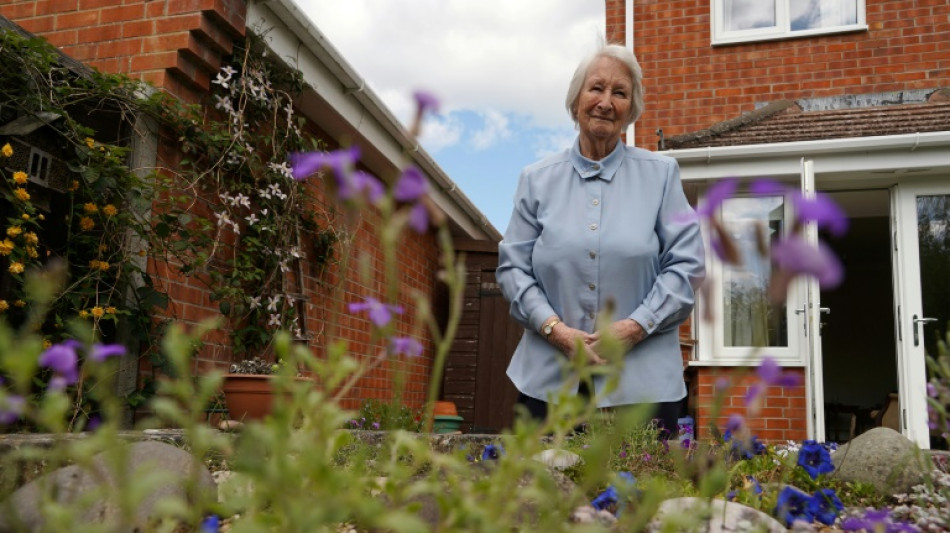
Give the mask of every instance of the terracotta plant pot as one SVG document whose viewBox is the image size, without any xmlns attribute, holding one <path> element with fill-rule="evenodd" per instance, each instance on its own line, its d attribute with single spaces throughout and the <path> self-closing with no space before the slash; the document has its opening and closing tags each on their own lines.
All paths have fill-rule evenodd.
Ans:
<svg viewBox="0 0 950 533">
<path fill-rule="evenodd" d="M 271 413 L 274 401 L 273 375 L 249 374 L 227 374 L 224 378 L 222 389 L 229 414 L 230 419 L 242 421 L 247 420 L 261 420 Z M 312 381 L 308 378 L 298 376 L 297 380 Z"/>
<path fill-rule="evenodd" d="M 434 403 L 433 411 L 433 415 L 439 415 L 456 416 L 458 415 L 457 411 L 456 406 L 454 402 L 444 401 L 438 401 Z"/>
</svg>

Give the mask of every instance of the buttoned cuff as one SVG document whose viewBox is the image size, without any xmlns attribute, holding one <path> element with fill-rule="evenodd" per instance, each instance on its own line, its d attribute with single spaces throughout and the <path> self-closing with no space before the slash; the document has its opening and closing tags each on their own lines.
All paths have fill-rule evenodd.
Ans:
<svg viewBox="0 0 950 533">
<path fill-rule="evenodd" d="M 660 321 L 657 317 L 644 306 L 641 306 L 633 312 L 628 318 L 632 319 L 639 323 L 644 330 L 648 335 L 651 334 L 659 327 Z"/>
<path fill-rule="evenodd" d="M 540 334 L 541 329 L 550 316 L 555 315 L 560 316 L 548 305 L 546 305 L 532 312 L 528 326 L 536 333 Z"/>
</svg>

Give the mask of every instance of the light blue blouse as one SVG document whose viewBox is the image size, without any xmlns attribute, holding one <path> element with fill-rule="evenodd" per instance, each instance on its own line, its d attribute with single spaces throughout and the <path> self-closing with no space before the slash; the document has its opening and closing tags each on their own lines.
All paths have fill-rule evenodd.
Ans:
<svg viewBox="0 0 950 533">
<path fill-rule="evenodd" d="M 526 328 L 506 372 L 516 388 L 527 396 L 547 401 L 569 379 L 578 378 L 564 375 L 563 356 L 538 333 L 546 318 L 556 314 L 566 325 L 593 333 L 596 318 L 610 300 L 616 305 L 611 322 L 627 317 L 636 320 L 649 335 L 625 355 L 618 388 L 599 402 L 600 408 L 634 403 L 678 401 L 686 395 L 677 326 L 686 319 L 694 306 L 694 292 L 705 277 L 704 252 L 699 226 L 682 188 L 675 159 L 619 143 L 612 153 L 599 162 L 581 156 L 577 139 L 571 148 L 524 168 L 520 177 L 511 218 L 499 248 L 498 282 L 510 306 L 510 315 Z M 598 375 L 594 381 L 595 391 L 601 392 L 605 379 Z"/>
</svg>

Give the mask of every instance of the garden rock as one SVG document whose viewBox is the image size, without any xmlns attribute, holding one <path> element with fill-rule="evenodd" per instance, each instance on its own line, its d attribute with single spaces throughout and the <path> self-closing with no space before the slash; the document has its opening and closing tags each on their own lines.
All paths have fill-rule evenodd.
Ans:
<svg viewBox="0 0 950 533">
<path fill-rule="evenodd" d="M 692 531 L 708 533 L 733 532 L 751 532 L 786 533 L 787 529 L 774 518 L 760 511 L 738 503 L 716 499 L 710 500 L 702 498 L 686 497 L 667 500 L 661 504 L 648 530 L 654 532 L 674 530 L 679 531 Z"/>
<path fill-rule="evenodd" d="M 577 454 L 567 450 L 557 449 L 547 449 L 534 456 L 533 459 L 540 462 L 553 469 L 561 471 L 571 468 L 583 463 L 583 459 Z"/>
<path fill-rule="evenodd" d="M 193 501 L 189 487 L 194 467 L 199 468 L 194 487 L 202 496 L 204 501 L 214 501 L 216 486 L 211 473 L 189 453 L 173 445 L 154 441 L 144 441 L 129 445 L 128 453 L 129 477 L 137 478 L 160 476 L 152 486 L 149 494 L 143 498 L 131 519 L 133 523 L 122 524 L 120 508 L 116 502 L 104 497 L 114 491 L 115 476 L 106 451 L 94 456 L 89 467 L 70 465 L 46 474 L 15 491 L 8 499 L 0 504 L 0 532 L 39 531 L 44 529 L 44 521 L 40 511 L 43 494 L 51 494 L 58 504 L 74 505 L 86 498 L 90 498 L 86 511 L 80 515 L 83 523 L 90 524 L 101 524 L 114 531 L 145 530 L 154 510 L 160 501 L 170 498 Z"/>
<path fill-rule="evenodd" d="M 844 481 L 870 483 L 881 495 L 890 495 L 909 492 L 912 487 L 925 481 L 932 469 L 929 458 L 912 441 L 890 428 L 878 427 L 865 432 L 839 448 L 831 457 L 836 470 L 832 475 Z"/>
</svg>

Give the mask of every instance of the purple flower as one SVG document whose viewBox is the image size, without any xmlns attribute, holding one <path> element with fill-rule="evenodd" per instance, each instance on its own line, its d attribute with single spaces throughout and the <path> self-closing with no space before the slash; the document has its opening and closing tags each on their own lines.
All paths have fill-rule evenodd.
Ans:
<svg viewBox="0 0 950 533">
<path fill-rule="evenodd" d="M 118 356 L 122 356 L 126 354 L 126 349 L 124 346 L 117 344 L 104 345 L 100 344 L 94 344 L 89 354 L 89 360 L 97 362 L 101 362 L 109 357 Z"/>
<path fill-rule="evenodd" d="M 372 429 L 377 430 L 381 429 L 380 428 L 380 423 L 378 422 L 373 422 L 371 425 Z"/>
<path fill-rule="evenodd" d="M 739 430 L 744 424 L 744 420 L 742 416 L 733 412 L 728 420 L 726 426 L 726 433 L 733 433 Z"/>
<path fill-rule="evenodd" d="M 338 179 L 339 187 L 338 197 L 346 201 L 362 193 L 366 196 L 371 203 L 376 203 L 385 195 L 385 189 L 383 185 L 378 179 L 371 175 L 361 171 L 357 170 Z"/>
<path fill-rule="evenodd" d="M 412 357 L 417 357 L 421 355 L 423 351 L 423 345 L 417 340 L 410 337 L 393 337 L 391 340 L 391 344 L 390 349 L 393 356 L 403 354 Z"/>
<path fill-rule="evenodd" d="M 844 519 L 841 524 L 841 528 L 845 531 L 867 531 L 891 533 L 917 533 L 920 531 L 916 526 L 902 522 L 892 522 L 890 518 L 890 511 L 886 509 L 882 510 L 868 509 L 863 517 L 849 517 Z"/>
<path fill-rule="evenodd" d="M 760 196 L 765 196 L 784 195 L 789 189 L 789 188 L 777 181 L 769 179 L 760 179 L 754 181 L 750 186 L 750 191 L 754 194 Z"/>
<path fill-rule="evenodd" d="M 825 488 L 815 492 L 808 504 L 808 511 L 820 522 L 827 525 L 833 525 L 839 513 L 843 508 L 843 504 L 833 489 Z"/>
<path fill-rule="evenodd" d="M 333 169 L 338 181 L 342 182 L 349 173 L 352 167 L 358 159 L 360 154 L 359 148 L 354 145 L 349 148 L 328 152 L 296 152 L 289 154 L 288 158 L 292 168 L 292 176 L 297 180 L 304 180 L 322 168 L 329 167 Z"/>
<path fill-rule="evenodd" d="M 840 284 L 843 278 L 843 268 L 840 262 L 833 252 L 823 243 L 819 242 L 816 248 L 799 236 L 791 236 L 774 244 L 772 248 L 772 258 L 779 268 L 792 276 L 799 274 L 815 276 L 822 288 L 833 288 Z"/>
<path fill-rule="evenodd" d="M 368 311 L 370 321 L 379 328 L 386 326 L 391 320 L 393 313 L 398 314 L 402 314 L 403 310 L 401 306 L 395 305 L 385 304 L 376 299 L 371 297 L 367 297 L 364 302 L 353 302 L 348 305 L 349 312 L 354 313 L 364 311 Z"/>
<path fill-rule="evenodd" d="M 410 165 L 403 172 L 394 186 L 393 193 L 393 197 L 396 201 L 403 202 L 412 202 L 417 200 L 424 196 L 428 191 L 428 184 L 423 174 L 417 167 Z"/>
<path fill-rule="evenodd" d="M 714 216 L 717 209 L 725 200 L 730 198 L 734 195 L 738 185 L 738 180 L 735 178 L 729 178 L 718 181 L 707 190 L 702 203 L 696 210 L 698 216 L 709 219 Z"/>
<path fill-rule="evenodd" d="M 927 391 L 927 395 L 932 398 L 937 398 L 938 396 L 938 392 L 936 386 L 932 383 L 927 383 L 926 389 Z"/>
<path fill-rule="evenodd" d="M 808 494 L 790 486 L 785 486 L 779 494 L 777 501 L 776 507 L 773 514 L 781 520 L 787 527 L 791 527 L 796 520 L 802 520 L 809 523 L 813 521 L 814 517 L 808 509 L 811 498 Z"/>
<path fill-rule="evenodd" d="M 39 361 L 39 366 L 51 369 L 60 379 L 57 383 L 57 387 L 73 384 L 78 380 L 78 357 L 76 351 L 80 344 L 77 340 L 71 339 L 47 348 L 40 356 Z M 54 386 L 51 380 L 50 387 Z"/>
<path fill-rule="evenodd" d="M 757 374 L 762 381 L 767 385 L 771 386 L 792 387 L 800 385 L 801 381 L 800 375 L 794 372 L 782 372 L 780 367 L 773 357 L 769 356 L 765 356 L 757 369 Z"/>
<path fill-rule="evenodd" d="M 435 95 L 427 91 L 422 90 L 418 90 L 413 93 L 413 96 L 416 102 L 419 113 L 423 113 L 430 111 L 434 113 L 438 113 L 440 105 L 439 101 Z"/>
<path fill-rule="evenodd" d="M 812 479 L 816 479 L 821 474 L 832 472 L 834 469 L 829 452 L 825 446 L 809 439 L 804 441 L 798 455 L 797 464 L 806 470 Z"/>
<path fill-rule="evenodd" d="M 11 424 L 20 418 L 24 411 L 26 403 L 24 397 L 17 395 L 7 395 L 0 399 L 0 425 L 6 425 Z"/>
<path fill-rule="evenodd" d="M 417 202 L 411 209 L 409 215 L 409 225 L 418 233 L 422 234 L 427 230 L 429 222 L 428 213 L 426 207 L 422 202 Z"/>
<path fill-rule="evenodd" d="M 827 229 L 833 236 L 840 236 L 847 232 L 848 226 L 848 219 L 846 214 L 829 196 L 819 193 L 812 198 L 807 198 L 799 193 L 793 196 L 796 213 L 796 217 L 799 222 L 815 222 L 819 228 Z"/>
</svg>

